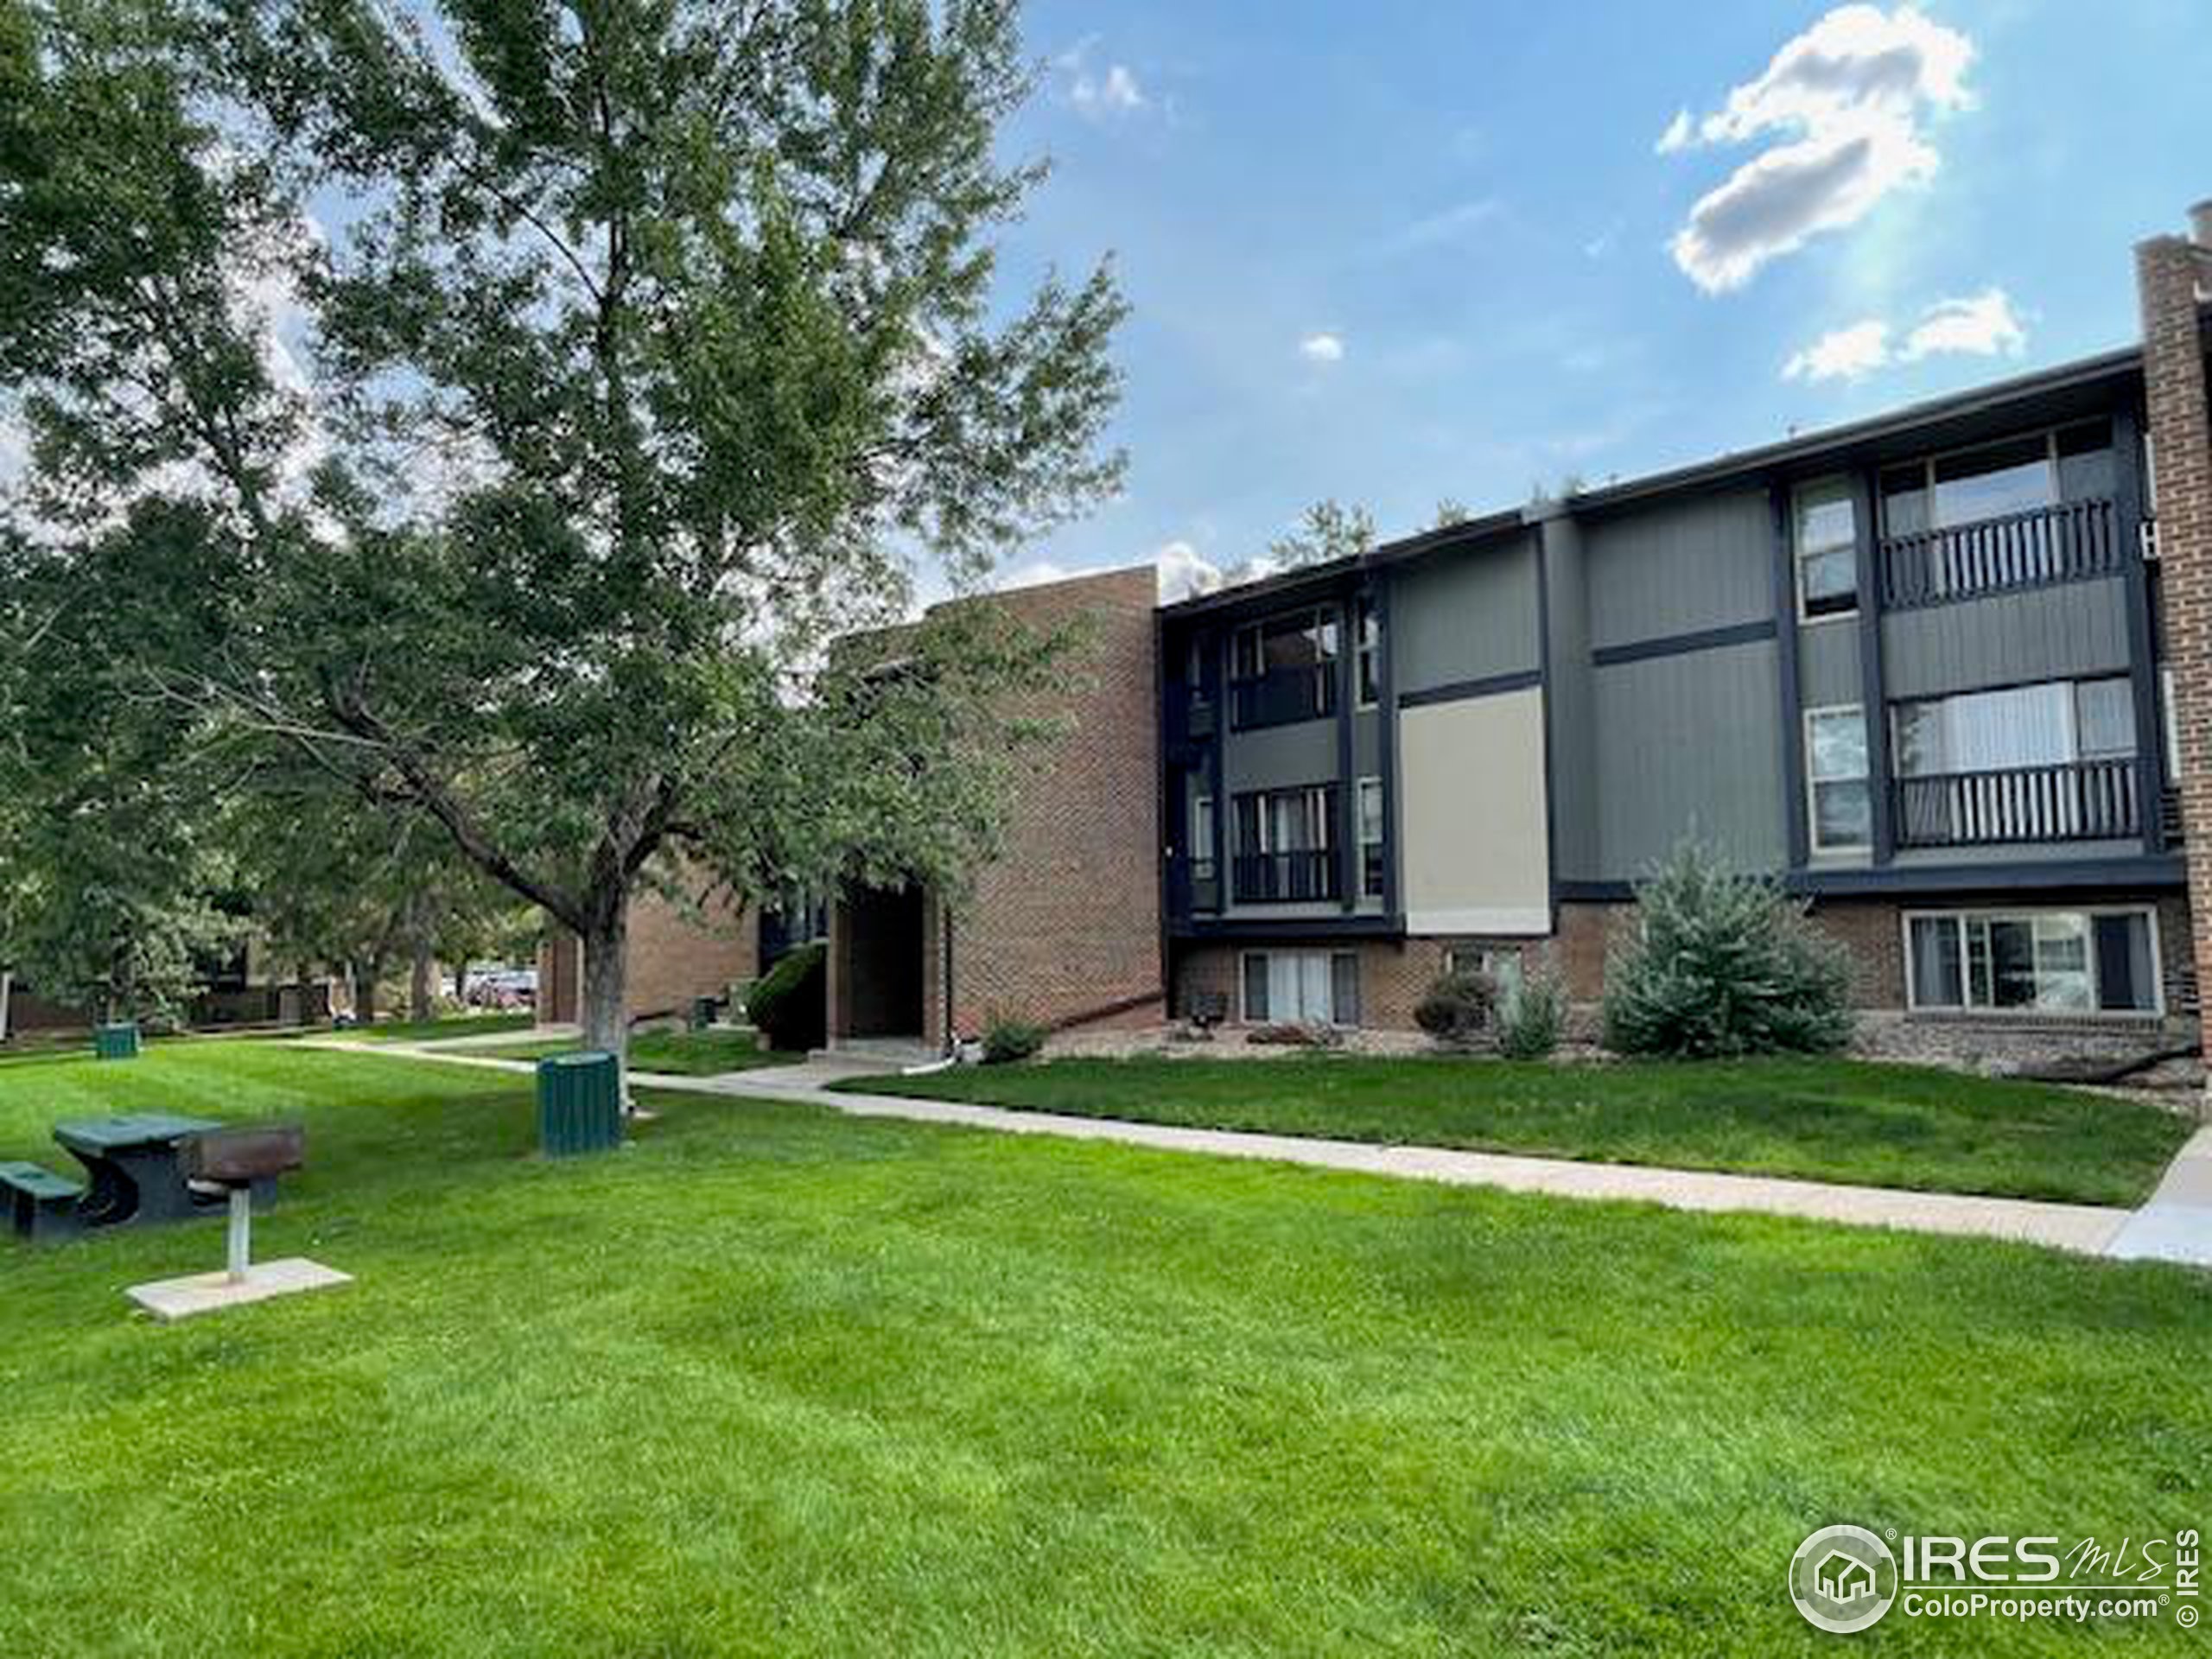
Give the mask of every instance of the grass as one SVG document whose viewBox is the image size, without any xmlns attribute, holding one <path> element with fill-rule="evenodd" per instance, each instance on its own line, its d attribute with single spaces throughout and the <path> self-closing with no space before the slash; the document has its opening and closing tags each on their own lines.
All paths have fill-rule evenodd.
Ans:
<svg viewBox="0 0 2212 1659">
<path fill-rule="evenodd" d="M 534 1027 L 536 1015 L 526 1010 L 517 1012 L 459 1014 L 418 1021 L 394 1020 L 348 1028 L 338 1033 L 346 1038 L 381 1041 L 429 1041 L 448 1038 L 490 1034 L 505 1031 L 527 1031 Z"/>
<path fill-rule="evenodd" d="M 1929 1069 L 1808 1058 L 1706 1064 L 1633 1063 L 1572 1066 L 1446 1058 L 1385 1059 L 1329 1056 L 1267 1060 L 1063 1060 L 1030 1065 L 957 1069 L 925 1077 L 865 1079 L 841 1086 L 1080 1116 L 1775 1175 L 1906 1188 L 2132 1205 L 2147 1194 L 2190 1131 L 2186 1122 L 2150 1105 L 2049 1085 L 1974 1077 Z"/>
<path fill-rule="evenodd" d="M 1999 1244 L 1562 1201 L 839 1116 L 807 1105 L 664 1096 L 633 1149 L 571 1163 L 532 1159 L 526 1078 L 276 1045 L 200 1044 L 105 1068 L 73 1059 L 0 1075 L 0 1156 L 41 1155 L 53 1120 L 128 1106 L 308 1120 L 311 1164 L 258 1231 L 264 1254 L 308 1254 L 359 1276 L 351 1287 L 163 1328 L 129 1315 L 120 1287 L 219 1260 L 218 1225 L 117 1233 L 10 1258 L 0 1320 L 0 1534 L 22 1541 L 0 1579 L 0 1644 L 39 1655 L 1048 1654 L 1836 1653 L 1789 1605 L 1784 1567 L 1808 1531 L 1837 1519 L 1916 1533 L 2161 1536 L 2202 1522 L 2212 1475 L 2212 1300 L 2202 1276 Z M 1872 1640 L 1890 1651 L 2052 1654 L 2152 1650 L 2164 1625 L 1957 1625 L 1891 1615 Z"/>
<path fill-rule="evenodd" d="M 798 1064 L 806 1059 L 804 1053 L 761 1049 L 754 1033 L 711 1030 L 697 1033 L 651 1029 L 632 1034 L 627 1059 L 632 1070 L 698 1076 Z M 492 1046 L 477 1052 L 492 1058 L 534 1058 L 575 1050 L 579 1043 L 572 1039 Z"/>
</svg>

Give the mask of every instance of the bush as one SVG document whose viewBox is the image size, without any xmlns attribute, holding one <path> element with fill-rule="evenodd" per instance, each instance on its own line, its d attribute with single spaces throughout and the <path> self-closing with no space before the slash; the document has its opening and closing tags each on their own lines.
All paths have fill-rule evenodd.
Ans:
<svg viewBox="0 0 2212 1659">
<path fill-rule="evenodd" d="M 1520 985 L 1503 999 L 1496 1015 L 1496 1036 L 1499 1051 L 1505 1058 L 1520 1061 L 1548 1058 L 1557 1048 L 1563 1033 L 1567 1010 L 1565 990 L 1555 975 L 1547 970 L 1525 974 Z"/>
<path fill-rule="evenodd" d="M 982 1060 L 986 1065 L 1008 1064 L 1031 1058 L 1041 1050 L 1048 1034 L 1046 1027 L 1033 1022 L 1002 1018 L 995 1020 L 987 1027 L 982 1040 Z"/>
<path fill-rule="evenodd" d="M 826 1040 L 826 945 L 818 942 L 797 948 L 782 957 L 753 986 L 747 1006 L 752 1022 L 769 1049 L 800 1052 L 823 1046 Z"/>
<path fill-rule="evenodd" d="M 1488 1027 L 1498 1000 L 1497 982 L 1485 975 L 1470 971 L 1446 971 L 1432 982 L 1414 1007 L 1414 1017 L 1421 1029 L 1436 1040 L 1461 1046 L 1477 1039 Z"/>
<path fill-rule="evenodd" d="M 1624 1054 L 1708 1058 L 1787 1052 L 1821 1052 L 1840 1049 L 1851 1036 L 1847 962 L 1839 945 L 1812 931 L 1802 906 L 1790 902 L 1776 883 L 1738 873 L 1710 849 L 1686 842 L 1637 887 L 1639 929 L 1609 959 L 1603 1012 L 1605 1046 Z"/>
</svg>

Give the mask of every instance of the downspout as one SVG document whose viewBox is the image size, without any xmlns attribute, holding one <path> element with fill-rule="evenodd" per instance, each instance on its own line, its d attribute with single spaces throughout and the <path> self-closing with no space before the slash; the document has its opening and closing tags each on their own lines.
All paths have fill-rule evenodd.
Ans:
<svg viewBox="0 0 2212 1659">
<path fill-rule="evenodd" d="M 957 1036 L 954 1024 L 955 989 L 954 911 L 948 902 L 943 907 L 942 944 L 943 1025 L 942 1052 L 949 1057 L 957 1053 Z"/>
</svg>

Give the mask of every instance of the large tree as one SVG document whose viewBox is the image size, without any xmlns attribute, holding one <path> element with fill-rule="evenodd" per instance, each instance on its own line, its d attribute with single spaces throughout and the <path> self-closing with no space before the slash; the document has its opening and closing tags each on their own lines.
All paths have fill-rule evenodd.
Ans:
<svg viewBox="0 0 2212 1659">
<path fill-rule="evenodd" d="M 283 0 L 162 8 L 151 0 L 0 1 L 0 370 L 27 388 L 48 515 L 79 523 L 151 492 L 203 499 L 233 558 L 216 583 L 238 607 L 220 645 L 145 669 L 221 740 L 279 743 L 362 802 L 422 814 L 467 861 L 583 938 L 588 1038 L 620 1048 L 627 908 L 656 866 L 681 856 L 756 894 L 789 878 L 955 876 L 988 843 L 1008 731 L 989 729 L 995 691 L 1039 671 L 1038 653 L 941 624 L 912 642 L 909 671 L 815 683 L 829 638 L 905 614 L 918 550 L 969 582 L 1002 550 L 1096 498 L 1118 469 L 1097 445 L 1117 385 L 1105 350 L 1122 307 L 1105 271 L 1016 295 L 997 278 L 993 238 L 1043 172 L 997 156 L 998 126 L 1030 88 L 1012 5 L 1001 0 L 763 0 L 749 4 L 454 3 L 408 14 L 365 0 Z M 306 320 L 271 347 L 276 301 Z"/>
</svg>

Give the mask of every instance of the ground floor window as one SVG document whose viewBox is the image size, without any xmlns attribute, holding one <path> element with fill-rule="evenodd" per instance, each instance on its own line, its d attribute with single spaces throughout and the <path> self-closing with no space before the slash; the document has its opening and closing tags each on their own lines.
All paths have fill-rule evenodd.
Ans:
<svg viewBox="0 0 2212 1659">
<path fill-rule="evenodd" d="M 1465 946 L 1451 948 L 1446 953 L 1446 971 L 1453 974 L 1471 973 L 1488 978 L 1497 988 L 1501 1005 L 1517 994 L 1523 980 L 1523 967 L 1521 951 L 1516 948 L 1488 946 Z"/>
<path fill-rule="evenodd" d="M 2163 1010 L 2154 916 L 2148 909 L 2123 910 L 1921 913 L 1906 917 L 1909 1005 L 1916 1009 L 2064 1014 L 2156 1014 Z"/>
<path fill-rule="evenodd" d="M 1359 1020 L 1357 958 L 1353 952 L 1273 950 L 1245 952 L 1243 958 L 1243 1018 L 1249 1023 L 1356 1026 Z"/>
</svg>

